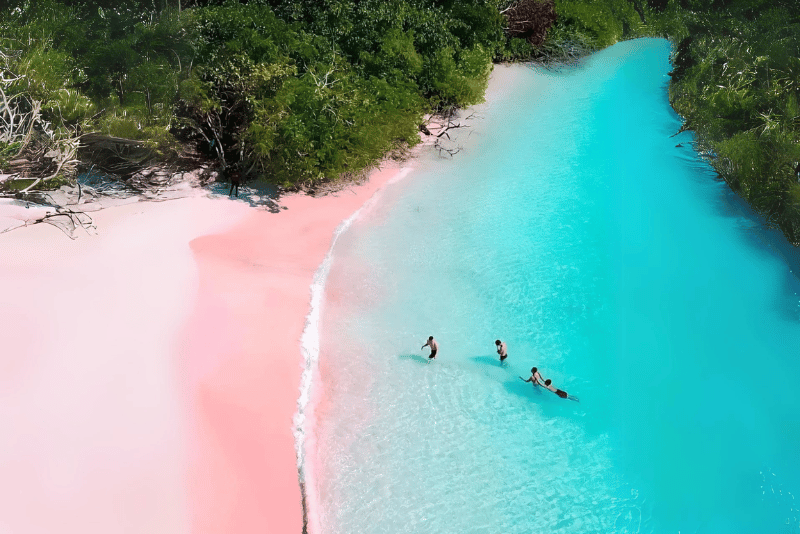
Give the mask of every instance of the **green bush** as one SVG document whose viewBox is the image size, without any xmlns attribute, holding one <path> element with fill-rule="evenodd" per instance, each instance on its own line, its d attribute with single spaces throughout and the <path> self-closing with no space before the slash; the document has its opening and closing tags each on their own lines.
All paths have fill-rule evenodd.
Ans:
<svg viewBox="0 0 800 534">
<path fill-rule="evenodd" d="M 413 144 L 418 141 L 417 128 L 425 111 L 452 105 L 464 106 L 482 100 L 496 44 L 494 40 L 488 47 L 476 41 L 490 36 L 499 42 L 499 15 L 489 2 L 453 3 L 449 6 L 407 0 L 350 2 L 333 0 L 324 2 L 275 3 L 274 7 L 258 2 L 246 5 L 230 2 L 192 10 L 192 26 L 187 30 L 197 44 L 193 74 L 180 84 L 180 96 L 189 127 L 228 164 L 236 164 L 243 170 L 283 184 L 317 181 L 359 171 L 371 165 L 399 143 Z M 494 9 L 494 17 L 489 24 L 480 15 Z"/>
<path fill-rule="evenodd" d="M 773 225 L 781 228 L 794 244 L 799 239 L 797 185 L 800 162 L 800 113 L 798 106 L 800 86 L 800 12 L 780 3 L 737 0 L 720 9 L 697 4 L 690 14 L 671 2 L 657 21 L 658 26 L 681 36 L 692 36 L 683 41 L 678 53 L 670 94 L 674 107 L 697 133 L 700 143 L 715 157 L 710 161 L 722 177 Z"/>
</svg>

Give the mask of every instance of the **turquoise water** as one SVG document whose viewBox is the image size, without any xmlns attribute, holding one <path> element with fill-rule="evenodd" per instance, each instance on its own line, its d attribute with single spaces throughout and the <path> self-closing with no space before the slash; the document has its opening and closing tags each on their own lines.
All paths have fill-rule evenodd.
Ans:
<svg viewBox="0 0 800 534">
<path fill-rule="evenodd" d="M 647 39 L 617 44 L 576 67 L 557 71 L 517 67 L 455 143 L 464 149 L 451 160 L 432 152 L 421 158 L 412 175 L 391 187 L 341 235 L 333 250 L 321 311 L 319 367 L 313 379 L 318 396 L 306 461 L 315 466 L 309 484 L 312 532 L 338 533 L 800 533 L 800 393 L 794 384 L 800 373 L 800 315 L 795 253 L 741 204 L 691 149 L 689 133 L 673 138 L 681 123 L 667 102 L 669 42 Z M 521 382 L 533 365 L 581 402 L 570 402 Z M 441 345 L 438 360 L 429 365 L 420 346 L 433 334 Z M 510 358 L 501 367 L 493 348 L 497 337 L 508 342 Z"/>
</svg>

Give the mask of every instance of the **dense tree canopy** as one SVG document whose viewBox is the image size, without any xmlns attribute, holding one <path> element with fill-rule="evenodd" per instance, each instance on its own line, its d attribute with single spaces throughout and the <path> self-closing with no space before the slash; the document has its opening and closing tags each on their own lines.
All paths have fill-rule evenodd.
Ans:
<svg viewBox="0 0 800 534">
<path fill-rule="evenodd" d="M 243 172 L 286 185 L 338 177 L 367 167 L 397 144 L 415 144 L 423 113 L 455 106 L 466 106 L 482 100 L 493 56 L 505 43 L 502 17 L 494 0 L 445 1 L 429 0 L 218 1 L 134 0 L 119 3 L 106 0 L 13 0 L 12 9 L 0 16 L 0 50 L 5 50 L 6 68 L 23 78 L 10 91 L 21 88 L 45 110 L 58 109 L 62 114 L 68 99 L 72 104 L 69 120 L 74 132 L 93 131 L 150 142 L 165 155 L 180 149 L 178 141 L 196 143 L 201 150 L 218 159 L 223 168 L 234 167 Z"/>
<path fill-rule="evenodd" d="M 567 61 L 624 39 L 648 35 L 666 36 L 675 43 L 670 99 L 722 177 L 796 244 L 800 236 L 800 2 L 794 0 L 383 0 L 9 0 L 0 20 L 0 169 L 16 158 L 51 159 L 39 171 L 65 173 L 79 135 L 90 132 L 141 140 L 166 159 L 192 145 L 224 167 L 285 185 L 308 183 L 360 172 L 398 144 L 415 144 L 422 114 L 481 101 L 493 60 Z"/>
<path fill-rule="evenodd" d="M 800 100 L 800 3 L 795 1 L 749 0 L 718 0 L 712 3 L 682 0 L 664 5 L 657 21 L 659 30 L 677 42 L 670 94 L 674 107 L 686 120 L 686 127 L 697 132 L 701 146 L 711 155 L 711 163 L 723 178 L 772 224 L 782 229 L 791 242 L 798 244 L 800 237 Z"/>
</svg>

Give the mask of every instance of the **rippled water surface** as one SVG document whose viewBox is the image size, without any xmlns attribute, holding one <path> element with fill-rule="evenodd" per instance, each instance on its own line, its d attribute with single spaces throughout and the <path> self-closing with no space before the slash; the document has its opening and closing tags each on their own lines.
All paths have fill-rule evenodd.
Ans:
<svg viewBox="0 0 800 534">
<path fill-rule="evenodd" d="M 455 143 L 464 149 L 450 160 L 429 152 L 406 179 L 392 186 L 343 233 L 334 248 L 321 311 L 319 368 L 314 373 L 315 404 L 306 461 L 315 466 L 309 485 L 312 528 L 322 533 L 783 533 L 800 532 L 800 394 L 795 384 L 800 374 L 800 329 L 794 252 L 736 200 L 692 150 L 689 134 L 672 137 L 681 124 L 667 102 L 669 42 L 647 39 L 617 44 L 574 68 L 552 71 L 521 67 L 497 74 L 503 81 Z M 566 401 L 521 381 L 533 365 L 581 402 Z M 430 364 L 420 346 L 433 334 L 441 345 L 438 360 Z M 493 346 L 496 338 L 508 342 L 510 358 L 501 367 Z"/>
</svg>

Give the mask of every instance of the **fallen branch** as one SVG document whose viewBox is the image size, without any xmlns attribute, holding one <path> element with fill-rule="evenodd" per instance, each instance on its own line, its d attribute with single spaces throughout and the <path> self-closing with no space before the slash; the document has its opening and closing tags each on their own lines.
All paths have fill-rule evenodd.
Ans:
<svg viewBox="0 0 800 534">
<path fill-rule="evenodd" d="M 82 228 L 88 233 L 97 229 L 92 218 L 84 212 L 74 211 L 60 207 L 55 207 L 55 212 L 46 214 L 38 219 L 26 220 L 21 225 L 0 230 L 0 233 L 5 233 L 21 227 L 25 227 L 40 223 L 48 223 L 58 228 L 73 240 L 77 238 L 76 231 L 78 227 Z M 53 220 L 58 217 L 66 217 L 68 222 L 64 223 Z"/>
<path fill-rule="evenodd" d="M 459 146 L 454 148 L 449 148 L 444 146 L 440 144 L 438 139 L 434 145 L 434 148 L 438 149 L 440 157 L 443 157 L 442 152 L 446 153 L 452 158 L 456 154 L 461 151 L 463 147 Z"/>
</svg>

